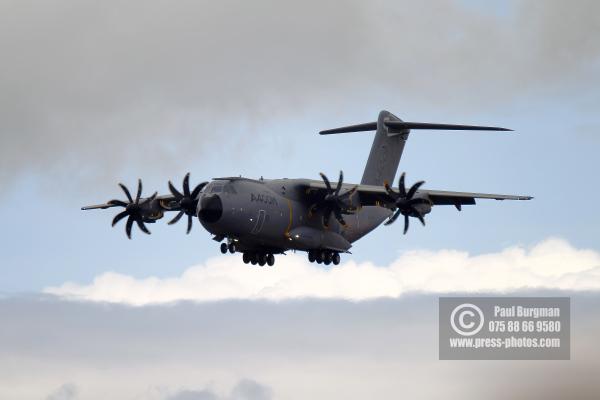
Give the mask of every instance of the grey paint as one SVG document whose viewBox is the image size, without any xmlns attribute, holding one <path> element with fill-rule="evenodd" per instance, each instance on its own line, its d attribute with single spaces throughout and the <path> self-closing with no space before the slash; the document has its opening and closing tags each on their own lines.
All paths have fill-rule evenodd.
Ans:
<svg viewBox="0 0 600 400">
<path fill-rule="evenodd" d="M 378 116 L 377 129 L 364 173 L 361 182 L 364 185 L 374 185 L 383 186 L 386 181 L 392 183 L 396 174 L 402 153 L 409 134 L 408 132 L 400 133 L 390 132 L 389 128 L 385 126 L 384 122 L 389 120 L 394 121 L 401 121 L 399 118 L 387 111 L 381 111 Z"/>
<path fill-rule="evenodd" d="M 276 254 L 291 250 L 326 250 L 330 252 L 347 252 L 355 242 L 380 225 L 396 208 L 395 199 L 388 194 L 384 188 L 386 181 L 392 185 L 409 132 L 386 126 L 390 121 L 402 121 L 388 111 L 381 111 L 378 118 L 374 140 L 360 185 L 346 184 L 341 186 L 340 195 L 355 189 L 354 193 L 343 201 L 353 210 L 344 215 L 345 227 L 332 217 L 326 227 L 323 222 L 323 211 L 310 212 L 312 205 L 323 201 L 328 192 L 324 182 L 306 179 L 263 179 L 257 180 L 240 177 L 216 178 L 204 186 L 197 199 L 196 215 L 205 229 L 214 234 L 217 241 L 227 240 L 228 244 L 235 244 L 235 251 L 259 254 Z M 422 215 L 429 213 L 432 205 L 453 205 L 460 209 L 462 205 L 475 204 L 475 198 L 506 200 L 530 200 L 530 196 L 497 195 L 493 194 L 428 190 L 419 189 L 415 196 L 427 199 L 429 203 L 419 205 L 417 212 Z M 141 202 L 143 222 L 153 222 L 163 217 L 165 211 L 188 210 L 172 195 L 164 195 Z M 324 131 L 332 133 L 348 132 L 373 128 L 375 123 Z M 106 203 L 82 209 L 109 208 L 115 204 Z M 501 130 L 505 128 L 472 127 L 468 129 Z M 434 125 L 419 123 L 420 129 Z M 434 124 L 440 129 L 447 125 Z M 194 205 L 188 212 L 192 216 Z M 450 126 L 454 131 L 458 126 Z M 337 182 L 333 182 L 334 189 Z"/>
</svg>

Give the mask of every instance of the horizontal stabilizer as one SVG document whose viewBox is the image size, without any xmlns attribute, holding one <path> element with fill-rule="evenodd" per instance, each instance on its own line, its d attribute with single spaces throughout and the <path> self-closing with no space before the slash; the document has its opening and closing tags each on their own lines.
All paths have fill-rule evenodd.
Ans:
<svg viewBox="0 0 600 400">
<path fill-rule="evenodd" d="M 368 123 L 361 124 L 326 130 L 320 132 L 321 135 L 332 134 L 365 131 L 373 131 L 377 129 L 377 122 L 372 122 Z"/>
<path fill-rule="evenodd" d="M 505 128 L 497 127 L 483 126 L 463 125 L 445 124 L 431 123 L 411 122 L 395 121 L 388 121 L 384 124 L 389 128 L 399 130 L 408 130 L 412 129 L 427 130 L 467 130 L 490 131 L 511 131 L 513 130 Z"/>
<path fill-rule="evenodd" d="M 387 128 L 396 131 L 408 131 L 412 129 L 421 130 L 466 130 L 489 131 L 513 131 L 510 129 L 499 127 L 465 125 L 445 124 L 431 123 L 413 122 L 397 121 L 385 121 L 384 123 Z M 318 132 L 322 135 L 343 133 L 365 131 L 373 131 L 377 129 L 377 122 L 372 122 L 361 124 L 325 130 Z"/>
</svg>

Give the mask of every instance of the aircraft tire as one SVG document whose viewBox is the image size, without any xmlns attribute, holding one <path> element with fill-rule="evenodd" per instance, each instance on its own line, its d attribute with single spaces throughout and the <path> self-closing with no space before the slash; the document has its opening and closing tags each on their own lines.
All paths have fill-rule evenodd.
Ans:
<svg viewBox="0 0 600 400">
<path fill-rule="evenodd" d="M 260 266 L 264 266 L 265 265 L 267 261 L 266 259 L 266 255 L 263 253 L 262 253 L 258 255 L 258 262 Z"/>
<path fill-rule="evenodd" d="M 243 261 L 246 265 L 247 264 L 251 261 L 250 254 L 246 252 L 244 252 L 243 255 Z"/>
<path fill-rule="evenodd" d="M 231 243 L 228 245 L 228 249 L 231 254 L 235 253 L 236 249 L 235 250 L 235 245 L 234 243 Z"/>
<path fill-rule="evenodd" d="M 273 266 L 275 263 L 275 258 L 273 254 L 269 253 L 266 257 L 266 261 L 269 266 Z"/>
<path fill-rule="evenodd" d="M 332 257 L 332 261 L 334 265 L 339 265 L 341 259 L 339 253 L 334 253 Z"/>
<path fill-rule="evenodd" d="M 322 254 L 321 252 L 317 252 L 316 256 L 315 254 L 315 259 L 318 264 L 322 264 L 323 261 Z"/>
<path fill-rule="evenodd" d="M 228 247 L 226 243 L 221 243 L 220 248 L 220 250 L 222 254 L 226 254 L 228 250 Z"/>
<path fill-rule="evenodd" d="M 314 251 L 310 250 L 308 253 L 308 258 L 309 262 L 311 262 L 312 263 L 316 261 L 316 259 Z"/>
<path fill-rule="evenodd" d="M 333 257 L 332 253 L 328 251 L 329 252 L 326 252 L 324 257 L 323 258 L 325 262 L 326 265 L 329 265 L 332 261 L 332 257 Z"/>
</svg>

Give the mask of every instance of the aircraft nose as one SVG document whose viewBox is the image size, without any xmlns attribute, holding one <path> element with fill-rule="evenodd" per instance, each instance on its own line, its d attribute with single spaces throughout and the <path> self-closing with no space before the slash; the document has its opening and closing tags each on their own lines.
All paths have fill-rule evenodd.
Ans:
<svg viewBox="0 0 600 400">
<path fill-rule="evenodd" d="M 198 216 L 201 221 L 207 223 L 214 223 L 218 221 L 221 217 L 223 213 L 223 206 L 221 198 L 217 194 L 202 197 L 200 204 L 200 209 L 198 213 Z"/>
</svg>

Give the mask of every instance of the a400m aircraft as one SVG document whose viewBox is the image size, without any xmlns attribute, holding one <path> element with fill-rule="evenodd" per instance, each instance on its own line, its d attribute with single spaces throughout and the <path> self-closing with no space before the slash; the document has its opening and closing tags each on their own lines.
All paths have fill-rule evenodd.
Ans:
<svg viewBox="0 0 600 400">
<path fill-rule="evenodd" d="M 416 218 L 425 226 L 424 216 L 436 205 L 454 205 L 460 212 L 462 205 L 474 205 L 476 199 L 517 200 L 531 200 L 531 196 L 504 195 L 420 189 L 424 182 L 420 181 L 406 188 L 404 172 L 400 176 L 397 189 L 391 188 L 405 144 L 412 129 L 506 131 L 511 129 L 495 127 L 405 122 L 386 111 L 381 111 L 377 121 L 368 123 L 321 131 L 321 135 L 363 131 L 376 131 L 369 157 L 360 184 L 344 184 L 342 171 L 335 185 L 321 172 L 322 180 L 298 179 L 252 179 L 240 177 L 215 178 L 210 182 L 202 182 L 190 191 L 189 172 L 183 180 L 183 190 L 179 191 L 172 183 L 168 183 L 170 194 L 142 197 L 142 182 L 138 180 L 137 194 L 134 198 L 124 184 L 119 184 L 128 200 L 111 200 L 104 204 L 83 207 L 82 210 L 124 207 L 123 211 L 113 217 L 112 226 L 127 217 L 125 229 L 130 240 L 134 222 L 143 233 L 151 234 L 144 223 L 153 223 L 162 218 L 166 212 L 177 212 L 176 216 L 167 224 L 173 224 L 187 215 L 187 234 L 191 230 L 193 218 L 197 217 L 204 228 L 214 235 L 214 240 L 221 243 L 221 253 L 242 252 L 244 263 L 274 265 L 274 256 L 290 250 L 307 252 L 310 262 L 339 265 L 341 253 L 348 253 L 353 243 L 386 221 L 385 225 L 392 224 L 401 214 L 404 218 L 404 234 L 408 231 L 410 217 Z"/>
</svg>

